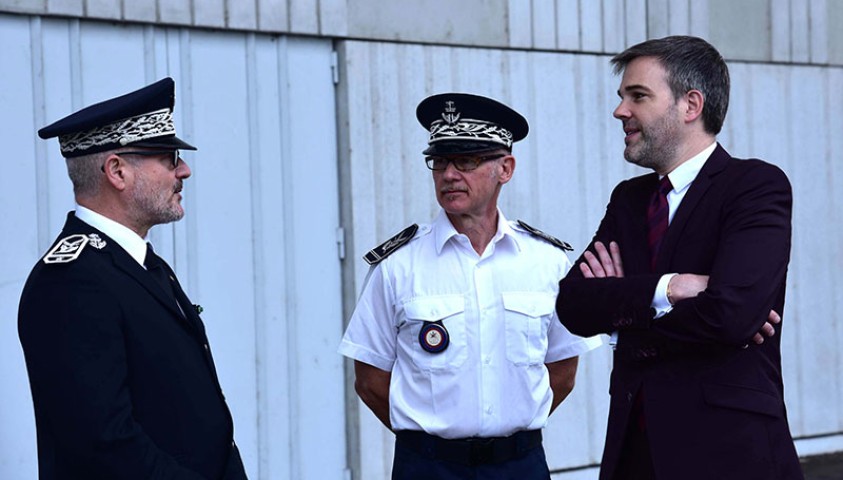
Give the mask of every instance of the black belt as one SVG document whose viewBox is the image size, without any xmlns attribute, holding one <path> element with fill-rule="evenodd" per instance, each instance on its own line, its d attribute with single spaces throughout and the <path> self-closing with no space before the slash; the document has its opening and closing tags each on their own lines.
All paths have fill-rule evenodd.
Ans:
<svg viewBox="0 0 843 480">
<path fill-rule="evenodd" d="M 396 432 L 396 445 L 413 451 L 418 454 L 432 459 L 452 462 L 470 466 L 501 463 L 521 457 L 525 453 L 542 445 L 542 436 L 540 430 L 521 431 L 507 437 L 481 437 L 462 439 L 446 439 L 419 431 L 403 430 Z"/>
</svg>

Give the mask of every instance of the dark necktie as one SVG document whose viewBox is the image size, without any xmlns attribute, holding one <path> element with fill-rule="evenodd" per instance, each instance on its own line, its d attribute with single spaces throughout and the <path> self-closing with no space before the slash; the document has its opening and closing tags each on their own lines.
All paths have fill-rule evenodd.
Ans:
<svg viewBox="0 0 843 480">
<path fill-rule="evenodd" d="M 657 189 L 653 194 L 649 204 L 647 212 L 648 230 L 648 242 L 651 258 L 651 270 L 655 271 L 656 260 L 661 246 L 662 241 L 667 231 L 668 227 L 669 207 L 667 199 L 667 194 L 674 188 L 666 174 L 660 181 Z"/>
<path fill-rule="evenodd" d="M 163 259 L 156 255 L 150 243 L 147 243 L 147 250 L 144 262 L 144 265 L 148 271 L 167 295 L 172 300 L 174 305 L 179 306 L 178 302 L 174 293 L 172 282 L 166 268 L 164 266 L 165 264 Z"/>
</svg>

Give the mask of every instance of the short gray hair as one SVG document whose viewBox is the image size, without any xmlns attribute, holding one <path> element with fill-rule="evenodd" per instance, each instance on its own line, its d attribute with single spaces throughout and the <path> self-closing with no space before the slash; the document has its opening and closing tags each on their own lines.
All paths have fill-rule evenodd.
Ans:
<svg viewBox="0 0 843 480">
<path fill-rule="evenodd" d="M 66 159 L 68 174 L 73 185 L 74 194 L 77 196 L 84 196 L 89 197 L 98 194 L 103 177 L 103 173 L 102 168 L 106 158 L 113 152 L 108 151 L 75 157 Z"/>
</svg>

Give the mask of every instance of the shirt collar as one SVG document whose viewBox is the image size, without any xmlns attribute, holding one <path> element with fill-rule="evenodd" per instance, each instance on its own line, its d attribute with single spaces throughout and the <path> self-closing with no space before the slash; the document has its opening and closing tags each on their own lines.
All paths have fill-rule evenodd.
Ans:
<svg viewBox="0 0 843 480">
<path fill-rule="evenodd" d="M 711 155 L 718 144 L 715 142 L 699 153 L 680 165 L 667 175 L 675 192 L 681 192 L 688 188 L 699 173 L 707 160 Z"/>
<path fill-rule="evenodd" d="M 133 258 L 140 264 L 143 265 L 147 250 L 146 241 L 129 228 L 96 212 L 85 207 L 77 204 L 75 211 L 76 217 L 81 220 L 104 233 L 119 245 Z"/>
<path fill-rule="evenodd" d="M 452 238 L 459 234 L 448 218 L 444 210 L 440 209 L 439 215 L 435 219 L 432 224 L 432 230 L 435 240 L 436 253 L 440 255 L 446 243 Z M 496 243 L 505 238 L 511 239 L 515 247 L 520 250 L 520 246 L 518 242 L 517 236 L 502 212 L 499 208 L 497 211 L 498 220 L 497 231 L 489 243 Z"/>
</svg>

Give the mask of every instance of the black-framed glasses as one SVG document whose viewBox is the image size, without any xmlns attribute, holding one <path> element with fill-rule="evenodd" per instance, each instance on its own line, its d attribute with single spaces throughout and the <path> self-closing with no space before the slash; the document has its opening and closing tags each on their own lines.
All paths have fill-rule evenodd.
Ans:
<svg viewBox="0 0 843 480">
<path fill-rule="evenodd" d="M 429 156 L 425 158 L 426 165 L 430 170 L 437 171 L 444 171 L 450 162 L 459 171 L 464 172 L 471 171 L 477 168 L 483 163 L 489 161 L 499 159 L 508 155 L 501 153 L 483 156 Z"/>
<path fill-rule="evenodd" d="M 179 150 L 148 150 L 146 151 L 126 151 L 115 153 L 118 155 L 136 155 L 149 157 L 154 156 L 163 156 L 166 154 L 171 163 L 174 170 L 179 166 L 181 159 Z"/>
</svg>

